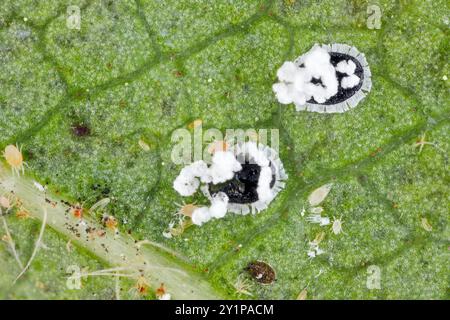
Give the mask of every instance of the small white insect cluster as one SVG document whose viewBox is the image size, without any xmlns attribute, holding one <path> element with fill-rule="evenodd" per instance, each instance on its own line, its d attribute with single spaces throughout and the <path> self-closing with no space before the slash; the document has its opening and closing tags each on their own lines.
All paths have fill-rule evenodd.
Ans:
<svg viewBox="0 0 450 320">
<path fill-rule="evenodd" d="M 325 199 L 328 195 L 332 187 L 332 183 L 328 183 L 316 189 L 309 195 L 308 199 L 309 207 L 310 205 L 309 211 L 311 214 L 306 217 L 306 221 L 307 221 L 313 224 L 317 224 L 321 227 L 329 225 L 331 224 L 330 218 L 326 216 L 322 216 L 323 211 L 324 211 L 323 207 L 319 206 Z M 325 234 L 321 233 L 318 237 L 309 243 L 309 249 L 306 254 L 311 258 L 313 258 L 324 253 L 324 251 L 319 246 Z M 334 218 L 332 224 L 331 230 L 336 236 L 342 232 L 342 220 Z M 304 207 L 300 214 L 304 217 L 305 211 Z"/>
<path fill-rule="evenodd" d="M 230 148 L 226 151 L 216 151 L 212 157 L 210 166 L 204 160 L 197 161 L 183 168 L 173 184 L 174 189 L 182 196 L 191 196 L 200 188 L 204 195 L 210 200 L 211 204 L 209 207 L 198 207 L 192 212 L 191 219 L 193 224 L 200 225 L 214 218 L 218 219 L 224 217 L 228 211 L 241 214 L 255 213 L 265 209 L 278 193 L 284 186 L 283 180 L 287 180 L 287 176 L 277 154 L 273 149 L 254 142 L 247 142 Z M 259 169 L 259 175 L 256 190 L 257 198 L 250 202 L 235 203 L 225 191 L 211 192 L 210 186 L 214 185 L 225 184 L 233 181 L 238 173 L 245 169 L 248 163 L 256 164 Z M 246 189 L 245 182 L 242 188 Z"/>
<path fill-rule="evenodd" d="M 324 211 L 323 207 L 317 206 L 323 202 L 328 195 L 331 189 L 332 185 L 331 183 L 322 186 L 316 189 L 309 195 L 308 200 L 310 206 L 311 206 L 310 210 L 311 214 L 306 218 L 307 221 L 314 224 L 318 224 L 321 226 L 325 226 L 330 224 L 330 217 L 322 216 L 322 212 Z"/>
<path fill-rule="evenodd" d="M 278 71 L 277 75 L 280 82 L 273 85 L 273 89 L 279 102 L 283 104 L 294 103 L 297 111 L 305 110 L 322 113 L 328 113 L 345 112 L 357 105 L 371 89 L 371 75 L 369 67 L 364 55 L 355 48 L 344 44 L 320 45 L 316 44 L 311 50 L 293 62 L 289 61 L 285 62 Z"/>
</svg>

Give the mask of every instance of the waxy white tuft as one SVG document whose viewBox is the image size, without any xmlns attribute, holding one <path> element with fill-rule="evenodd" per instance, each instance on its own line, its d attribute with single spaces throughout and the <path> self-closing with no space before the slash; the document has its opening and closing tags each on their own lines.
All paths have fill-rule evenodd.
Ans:
<svg viewBox="0 0 450 320">
<path fill-rule="evenodd" d="M 183 168 L 173 184 L 174 189 L 182 196 L 190 196 L 194 194 L 200 186 L 203 193 L 208 197 L 211 202 L 210 207 L 196 207 L 190 216 L 193 224 L 200 225 L 209 221 L 213 218 L 223 218 L 228 211 L 240 214 L 255 213 L 265 209 L 268 205 L 284 187 L 284 182 L 281 181 L 288 179 L 283 166 L 276 152 L 271 148 L 251 142 L 248 142 L 243 144 L 239 144 L 229 150 L 236 150 L 236 154 L 230 151 L 215 151 L 213 156 L 211 165 L 209 166 L 203 161 L 197 161 Z M 261 167 L 257 188 L 258 200 L 249 204 L 230 203 L 228 197 L 225 193 L 221 192 L 212 196 L 209 191 L 208 184 L 217 184 L 226 182 L 234 178 L 236 173 L 243 169 L 240 161 L 247 161 L 256 164 Z M 169 237 L 168 233 L 163 235 Z"/>
<path fill-rule="evenodd" d="M 278 78 L 280 82 L 274 84 L 272 88 L 278 101 L 283 104 L 287 104 L 294 103 L 297 111 L 308 111 L 322 113 L 341 113 L 349 110 L 357 106 L 360 101 L 370 92 L 372 85 L 370 68 L 364 55 L 355 48 L 344 44 L 320 45 L 316 44 L 310 51 L 300 56 L 293 62 L 287 61 L 280 68 L 277 73 Z M 342 89 L 349 89 L 361 85 L 352 95 L 345 100 L 331 104 L 326 102 L 338 93 L 339 87 L 336 72 L 339 72 L 345 75 L 342 79 L 340 84 Z M 330 53 L 338 53 L 352 57 L 356 60 L 350 59 L 341 61 L 334 67 L 330 61 Z M 360 77 L 355 74 L 357 67 L 354 61 L 357 60 L 364 73 Z M 319 79 L 321 83 L 316 83 Z"/>
</svg>

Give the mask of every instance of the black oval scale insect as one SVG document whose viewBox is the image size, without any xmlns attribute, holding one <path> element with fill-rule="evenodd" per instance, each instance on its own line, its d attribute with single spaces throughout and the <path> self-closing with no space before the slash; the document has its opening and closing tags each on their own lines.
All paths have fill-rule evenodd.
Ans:
<svg viewBox="0 0 450 320">
<path fill-rule="evenodd" d="M 230 203 L 245 204 L 249 204 L 258 201 L 259 199 L 257 191 L 258 184 L 261 168 L 259 165 L 251 163 L 243 163 L 241 171 L 235 173 L 233 179 L 220 184 L 209 184 L 209 193 L 214 196 L 216 194 L 223 191 L 228 197 Z M 270 187 L 273 187 L 275 180 L 275 176 L 273 175 Z"/>
<path fill-rule="evenodd" d="M 246 268 L 246 269 L 253 278 L 258 282 L 262 284 L 270 284 L 276 280 L 276 274 L 273 268 L 268 264 L 262 261 L 251 261 Z"/>
<path fill-rule="evenodd" d="M 330 56 L 330 64 L 336 69 L 337 65 L 342 61 L 352 61 L 355 65 L 355 70 L 353 74 L 359 78 L 358 84 L 351 88 L 343 88 L 341 84 L 342 80 L 349 75 L 335 70 L 337 85 L 337 93 L 320 104 L 313 98 L 309 99 L 305 104 L 294 103 L 297 111 L 306 111 L 322 113 L 342 113 L 356 107 L 366 96 L 370 91 L 372 86 L 371 73 L 367 60 L 364 54 L 360 52 L 354 47 L 344 44 L 335 43 L 330 45 L 321 45 L 321 48 L 325 50 Z M 298 57 L 294 62 L 297 67 L 304 67 L 304 62 L 305 54 Z M 322 79 L 313 78 L 311 82 L 316 85 L 323 85 Z"/>
<path fill-rule="evenodd" d="M 337 52 L 329 52 L 330 56 L 330 63 L 336 68 L 337 64 L 342 61 L 350 60 L 355 63 L 356 67 L 354 74 L 360 78 L 360 82 L 354 87 L 345 89 L 341 87 L 341 81 L 347 74 L 336 71 L 336 74 L 338 82 L 338 92 L 333 96 L 323 103 L 318 103 L 312 98 L 306 102 L 321 105 L 332 105 L 340 103 L 345 101 L 351 97 L 357 92 L 361 89 L 364 79 L 364 70 L 360 62 L 354 57 L 350 55 Z M 321 79 L 313 79 L 311 83 L 321 83 Z M 299 66 L 303 67 L 303 64 Z"/>
</svg>

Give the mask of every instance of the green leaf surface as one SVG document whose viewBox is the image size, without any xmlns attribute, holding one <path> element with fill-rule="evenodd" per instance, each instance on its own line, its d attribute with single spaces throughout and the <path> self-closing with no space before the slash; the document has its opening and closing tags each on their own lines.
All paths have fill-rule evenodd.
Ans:
<svg viewBox="0 0 450 320">
<path fill-rule="evenodd" d="M 448 1 L 308 1 L 290 0 L 268 1 L 105 1 L 4 1 L 0 6 L 0 147 L 18 143 L 24 150 L 26 177 L 16 180 L 30 186 L 33 179 L 48 187 L 49 194 L 88 207 L 106 197 L 112 199 L 106 211 L 118 219 L 120 233 L 138 240 L 148 239 L 178 254 L 171 260 L 157 252 L 153 263 L 164 261 L 186 271 L 204 291 L 192 293 L 192 298 L 293 299 L 306 287 L 309 299 L 448 299 L 449 209 L 448 165 L 449 135 Z M 203 120 L 203 129 L 279 129 L 281 158 L 288 174 L 287 186 L 265 211 L 253 216 L 227 214 L 225 218 L 187 229 L 182 235 L 168 240 L 162 235 L 183 200 L 171 186 L 182 167 L 171 162 L 173 130 L 187 127 L 195 118 Z M 321 114 L 301 112 L 277 102 L 271 88 L 281 64 L 309 50 L 316 43 L 346 43 L 365 53 L 372 72 L 373 90 L 357 107 L 343 114 Z M 115 277 L 89 277 L 80 291 L 67 288 L 67 266 L 76 265 L 98 270 L 120 265 L 115 252 L 99 254 L 94 245 L 79 241 L 58 223 L 50 223 L 45 232 L 44 243 L 26 274 L 13 284 L 20 270 L 6 241 L 0 242 L 0 299 L 113 299 L 117 297 Z M 31 212 L 32 218 L 23 220 L 10 213 L 5 217 L 22 263 L 30 257 L 39 231 L 41 213 Z M 307 223 L 309 193 L 328 182 L 334 185 L 322 205 L 324 215 L 342 219 L 343 232 L 335 235 L 330 228 Z M 178 292 L 170 274 L 154 272 L 149 294 L 136 294 L 136 279 L 120 279 L 120 298 L 153 298 L 160 279 L 170 292 Z M 260 285 L 243 270 L 252 260 L 264 260 L 276 270 L 277 279 L 272 285 Z M 367 6 L 375 3 L 381 10 L 381 29 L 367 28 Z M 68 4 L 81 8 L 81 30 L 66 27 Z M 320 245 L 325 253 L 311 260 L 307 255 L 309 244 L 321 231 L 326 234 Z M 379 268 L 381 289 L 368 289 L 369 266 Z M 246 278 L 251 296 L 235 290 L 236 281 Z M 73 129 L 79 125 L 90 129 L 86 136 L 76 136 Z M 2 183 L 0 188 L 5 196 L 16 187 Z M 70 252 L 65 249 L 69 238 L 76 243 Z M 150 147 L 146 152 L 137 143 L 143 140 Z M 424 229 L 423 218 L 432 226 L 431 232 Z M 99 223 L 100 215 L 92 214 L 93 223 Z"/>
</svg>

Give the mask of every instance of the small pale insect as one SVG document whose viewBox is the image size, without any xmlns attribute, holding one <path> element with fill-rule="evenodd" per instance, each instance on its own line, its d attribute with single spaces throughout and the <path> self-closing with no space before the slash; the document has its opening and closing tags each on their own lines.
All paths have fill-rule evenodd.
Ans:
<svg viewBox="0 0 450 320">
<path fill-rule="evenodd" d="M 297 300 L 306 300 L 307 298 L 307 290 L 306 288 L 302 290 L 297 297 L 296 301 Z"/>
<path fill-rule="evenodd" d="M 327 217 L 323 217 L 319 214 L 315 214 L 313 215 L 309 215 L 306 219 L 307 221 L 311 223 L 316 223 L 321 225 L 319 226 L 325 226 L 330 224 L 330 219 Z"/>
<path fill-rule="evenodd" d="M 164 231 L 162 234 L 165 238 L 170 239 L 172 238 L 172 235 L 170 231 Z"/>
<path fill-rule="evenodd" d="M 184 220 L 180 222 L 179 225 L 173 228 L 170 228 L 169 233 L 170 231 L 171 236 L 179 236 L 184 233 L 185 229 L 192 225 L 192 222 L 187 220 Z"/>
<path fill-rule="evenodd" d="M 194 210 L 198 208 L 196 205 L 192 204 L 185 204 L 181 206 L 178 212 L 178 214 L 180 214 L 187 217 L 192 217 L 192 212 L 193 214 Z"/>
<path fill-rule="evenodd" d="M 18 174 L 19 176 L 20 172 L 24 173 L 24 166 L 25 162 L 23 160 L 23 156 L 20 148 L 16 145 L 17 146 L 11 145 L 7 145 L 4 151 L 4 156 L 7 162 L 11 167 L 14 173 Z"/>
<path fill-rule="evenodd" d="M 184 204 L 179 206 L 179 208 L 176 214 L 177 218 L 177 221 L 174 221 L 169 224 L 169 229 L 163 233 L 163 236 L 167 238 L 172 238 L 172 236 L 180 236 L 184 232 L 186 228 L 191 227 L 192 223 L 191 219 L 185 219 L 185 217 L 191 218 L 193 213 L 198 207 L 194 204 Z"/>
<path fill-rule="evenodd" d="M 315 237 L 313 241 L 312 242 L 313 244 L 318 245 L 322 242 L 325 237 L 325 233 L 323 232 L 319 232 Z"/>
<path fill-rule="evenodd" d="M 16 217 L 19 219 L 28 219 L 30 216 L 29 212 L 27 210 L 21 209 L 23 210 L 18 210 L 16 213 Z"/>
<path fill-rule="evenodd" d="M 331 228 L 334 234 L 337 235 L 341 233 L 342 231 L 342 227 L 343 221 L 340 219 L 336 219 L 336 217 L 333 221 L 332 226 Z"/>
<path fill-rule="evenodd" d="M 309 195 L 308 200 L 310 205 L 312 206 L 316 206 L 323 202 L 325 198 L 326 198 L 330 191 L 333 183 L 329 183 L 322 186 L 316 189 Z"/>
<path fill-rule="evenodd" d="M 423 217 L 421 219 L 421 224 L 424 230 L 425 230 L 429 232 L 431 232 L 433 228 L 432 229 L 432 225 L 429 222 L 427 218 Z"/>
<path fill-rule="evenodd" d="M 6 197 L 2 196 L 0 196 L 0 206 L 6 209 L 10 209 L 11 205 L 11 204 L 10 200 Z"/>
<path fill-rule="evenodd" d="M 146 152 L 150 151 L 150 147 L 146 142 L 141 139 L 138 140 L 138 146 L 139 144 L 140 148 Z"/>
<path fill-rule="evenodd" d="M 311 213 L 316 214 L 320 214 L 324 211 L 322 207 L 314 207 L 310 209 Z"/>
<path fill-rule="evenodd" d="M 250 292 L 252 288 L 252 283 L 243 275 L 245 274 L 240 274 L 237 279 L 234 285 L 234 287 L 236 291 L 237 294 L 242 294 L 250 296 L 252 296 L 252 293 Z"/>
<path fill-rule="evenodd" d="M 33 181 L 33 184 L 36 189 L 41 192 L 45 192 L 46 190 L 46 188 L 42 185 L 39 183 L 35 181 Z"/>
<path fill-rule="evenodd" d="M 72 244 L 70 238 L 69 240 L 66 244 L 66 251 L 70 253 L 72 250 Z"/>
</svg>

